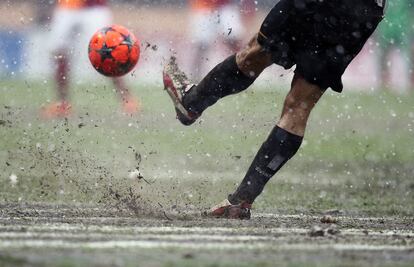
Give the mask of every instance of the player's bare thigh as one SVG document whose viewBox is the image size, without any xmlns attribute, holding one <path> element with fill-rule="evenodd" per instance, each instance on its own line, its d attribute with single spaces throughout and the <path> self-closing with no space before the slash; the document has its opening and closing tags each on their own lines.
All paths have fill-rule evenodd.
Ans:
<svg viewBox="0 0 414 267">
<path fill-rule="evenodd" d="M 236 54 L 236 61 L 239 68 L 244 74 L 253 77 L 258 77 L 262 71 L 273 63 L 270 54 L 265 51 L 262 46 L 258 43 L 257 38 L 257 34 L 249 41 L 248 45 Z"/>
</svg>

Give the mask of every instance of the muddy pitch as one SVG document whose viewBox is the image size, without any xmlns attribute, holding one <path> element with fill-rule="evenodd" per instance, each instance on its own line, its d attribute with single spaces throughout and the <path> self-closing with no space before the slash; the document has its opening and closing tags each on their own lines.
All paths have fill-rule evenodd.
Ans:
<svg viewBox="0 0 414 267">
<path fill-rule="evenodd" d="M 402 264 L 407 267 L 414 262 L 414 218 L 380 217 L 349 217 L 341 215 L 332 215 L 337 223 L 321 223 L 322 216 L 306 215 L 255 214 L 250 221 L 211 219 L 205 218 L 195 210 L 185 213 L 165 213 L 165 217 L 159 216 L 138 217 L 130 212 L 96 206 L 44 205 L 39 204 L 27 205 L 8 205 L 2 204 L 0 216 L 0 261 L 7 265 L 6 258 L 20 259 L 26 266 L 47 265 L 62 257 L 73 259 L 75 266 L 79 256 L 91 266 L 113 266 L 106 261 L 118 257 L 120 252 L 124 254 L 123 258 L 127 263 L 140 255 L 150 257 L 149 266 L 164 266 L 165 260 L 174 266 L 181 266 L 183 260 L 192 260 L 202 265 L 213 262 L 219 266 L 225 266 L 232 262 L 233 256 L 241 264 L 273 261 L 277 260 L 286 263 L 296 262 L 300 265 L 313 262 L 317 265 L 324 263 L 331 263 L 337 260 L 357 264 L 368 264 L 372 266 L 395 265 Z M 47 251 L 50 257 L 37 257 Z M 211 255 L 224 255 L 219 260 Z M 153 253 L 163 257 L 150 258 Z"/>
</svg>

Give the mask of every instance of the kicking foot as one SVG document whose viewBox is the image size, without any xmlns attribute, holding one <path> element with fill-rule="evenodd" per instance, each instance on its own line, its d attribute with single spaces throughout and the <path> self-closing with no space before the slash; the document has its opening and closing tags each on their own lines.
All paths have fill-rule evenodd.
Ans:
<svg viewBox="0 0 414 267">
<path fill-rule="evenodd" d="M 251 215 L 251 204 L 249 204 L 245 202 L 235 205 L 231 204 L 226 198 L 225 200 L 217 205 L 210 209 L 210 211 L 206 212 L 205 215 L 209 217 L 219 218 L 236 219 L 242 219 L 240 220 L 246 219 L 250 219 Z"/>
<path fill-rule="evenodd" d="M 171 57 L 169 63 L 165 67 L 163 72 L 163 76 L 164 88 L 168 93 L 173 102 L 177 116 L 177 118 L 181 123 L 185 125 L 189 125 L 193 124 L 200 115 L 190 111 L 183 105 L 183 98 L 185 95 L 194 85 L 189 82 L 185 74 L 178 67 L 175 57 Z"/>
<path fill-rule="evenodd" d="M 61 102 L 57 102 L 51 103 L 41 109 L 40 114 L 43 119 L 68 118 L 72 113 L 72 106 L 66 101 L 59 101 Z"/>
</svg>

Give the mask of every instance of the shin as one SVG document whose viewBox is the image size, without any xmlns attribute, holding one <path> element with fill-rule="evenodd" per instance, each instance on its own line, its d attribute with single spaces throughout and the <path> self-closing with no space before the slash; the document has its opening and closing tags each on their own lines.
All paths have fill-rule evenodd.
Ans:
<svg viewBox="0 0 414 267">
<path fill-rule="evenodd" d="M 282 168 L 285 163 L 295 155 L 301 145 L 307 122 L 310 112 L 324 92 L 318 87 L 307 82 L 296 74 L 292 83 L 292 88 L 285 100 L 281 118 L 278 124 L 272 131 L 257 153 L 242 182 L 234 194 L 230 195 L 228 199 L 232 204 L 236 204 L 246 202 L 251 204 L 259 196 L 267 182 Z"/>
</svg>

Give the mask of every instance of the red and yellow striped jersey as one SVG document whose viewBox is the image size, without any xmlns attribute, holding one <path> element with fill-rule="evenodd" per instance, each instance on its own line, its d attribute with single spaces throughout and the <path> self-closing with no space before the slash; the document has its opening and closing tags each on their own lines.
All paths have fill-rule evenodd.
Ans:
<svg viewBox="0 0 414 267">
<path fill-rule="evenodd" d="M 229 3 L 231 1 L 229 0 L 190 0 L 190 7 L 196 10 L 212 10 L 220 7 Z"/>
<path fill-rule="evenodd" d="M 58 0 L 58 4 L 60 8 L 73 9 L 80 9 L 89 7 L 94 6 L 103 6 L 107 4 L 106 1 L 107 0 Z"/>
</svg>

